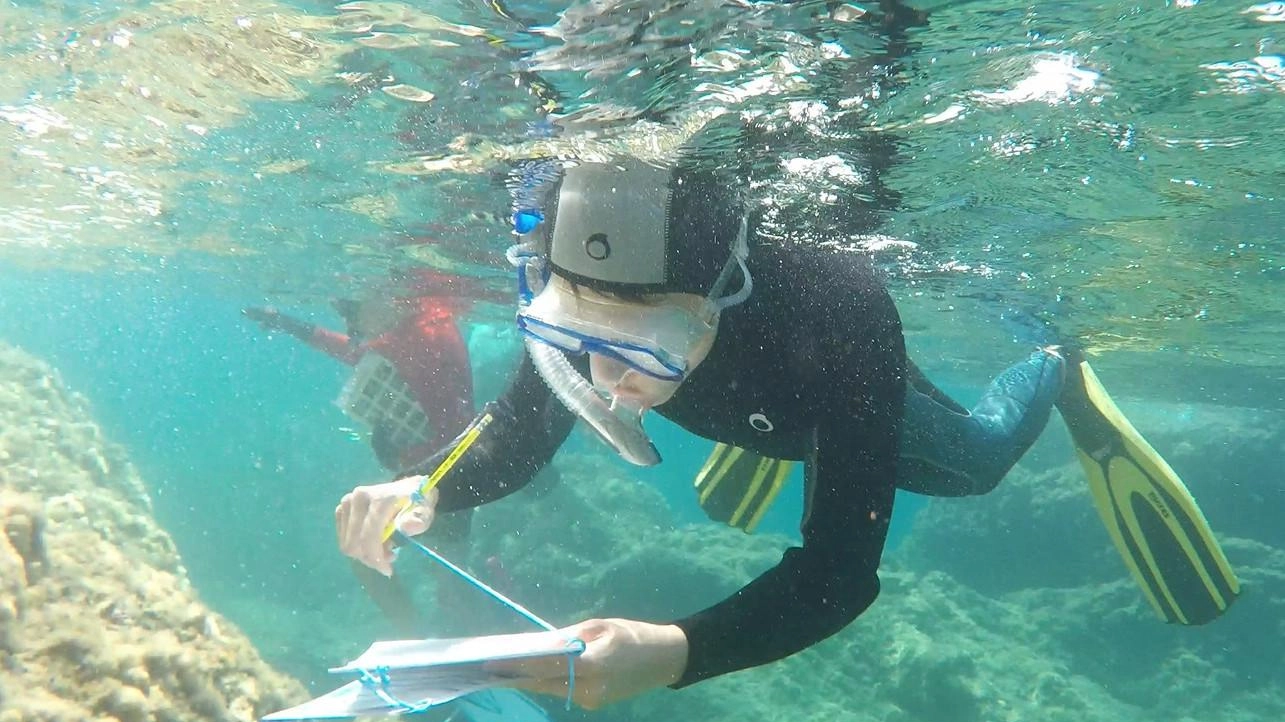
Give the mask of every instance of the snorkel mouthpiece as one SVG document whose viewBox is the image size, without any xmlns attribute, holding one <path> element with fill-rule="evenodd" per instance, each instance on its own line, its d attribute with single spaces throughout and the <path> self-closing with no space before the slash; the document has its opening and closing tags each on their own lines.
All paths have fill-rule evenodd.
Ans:
<svg viewBox="0 0 1285 722">
<path fill-rule="evenodd" d="M 560 350 L 528 336 L 525 340 L 527 350 L 539 374 L 561 402 L 584 421 L 625 460 L 639 466 L 654 466 L 661 461 L 660 455 L 641 426 L 643 410 L 617 398 L 610 405 L 595 391 L 590 383 L 574 369 Z"/>
</svg>

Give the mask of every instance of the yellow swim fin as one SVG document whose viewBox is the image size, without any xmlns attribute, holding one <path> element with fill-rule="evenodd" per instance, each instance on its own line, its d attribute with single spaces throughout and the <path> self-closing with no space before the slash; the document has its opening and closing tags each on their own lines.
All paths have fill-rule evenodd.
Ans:
<svg viewBox="0 0 1285 722">
<path fill-rule="evenodd" d="M 1177 474 L 1144 439 L 1115 405 L 1086 361 L 1072 357 L 1068 361 L 1067 389 L 1058 403 L 1084 469 L 1098 510 L 1114 543 L 1142 591 L 1157 613 L 1168 622 L 1192 625 L 1210 622 L 1225 612 L 1240 593 L 1240 584 L 1197 504 Z"/>
<path fill-rule="evenodd" d="M 710 518 L 741 529 L 747 533 L 752 533 L 785 484 L 793 468 L 793 462 L 761 456 L 734 446 L 718 443 L 696 477 L 695 484 L 700 504 Z"/>
</svg>

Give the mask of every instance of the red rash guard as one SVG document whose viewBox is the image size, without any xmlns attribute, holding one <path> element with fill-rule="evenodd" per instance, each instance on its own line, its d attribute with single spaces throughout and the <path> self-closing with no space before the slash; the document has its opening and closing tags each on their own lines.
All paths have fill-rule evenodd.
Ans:
<svg viewBox="0 0 1285 722">
<path fill-rule="evenodd" d="M 467 346 L 454 319 L 462 304 L 460 299 L 428 296 L 412 299 L 413 309 L 391 330 L 368 342 L 353 346 L 347 335 L 316 326 L 306 343 L 350 365 L 354 365 L 368 352 L 377 353 L 391 362 L 431 422 L 435 435 L 424 442 L 401 452 L 403 464 L 413 464 L 445 445 L 466 427 L 474 415 L 473 382 Z"/>
</svg>

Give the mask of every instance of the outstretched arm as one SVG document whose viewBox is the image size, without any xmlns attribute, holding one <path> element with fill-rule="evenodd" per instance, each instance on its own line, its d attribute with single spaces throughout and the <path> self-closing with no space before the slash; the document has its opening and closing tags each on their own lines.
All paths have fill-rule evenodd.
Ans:
<svg viewBox="0 0 1285 722">
<path fill-rule="evenodd" d="M 352 346 L 349 336 L 283 314 L 271 307 L 250 307 L 242 310 L 243 315 L 258 323 L 266 330 L 286 333 L 327 354 L 349 365 L 355 364 L 363 354 L 362 349 Z"/>
<path fill-rule="evenodd" d="M 788 550 L 778 564 L 727 599 L 677 623 L 688 639 L 688 665 L 675 687 L 682 687 L 714 676 L 770 662 L 798 652 L 838 632 L 869 607 L 879 592 L 877 571 L 892 511 L 904 390 L 904 345 L 891 300 L 884 297 L 888 308 L 864 313 L 887 320 L 866 331 L 869 345 L 864 348 L 834 348 L 825 354 L 837 362 L 818 369 L 833 382 L 848 385 L 840 391 L 831 386 L 818 391 L 817 407 L 822 410 L 813 457 L 808 460 L 802 546 Z"/>
</svg>

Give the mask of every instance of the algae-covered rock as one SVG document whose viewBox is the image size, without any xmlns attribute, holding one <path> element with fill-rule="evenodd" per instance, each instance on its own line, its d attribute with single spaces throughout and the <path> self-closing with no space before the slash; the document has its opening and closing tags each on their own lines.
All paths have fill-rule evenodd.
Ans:
<svg viewBox="0 0 1285 722">
<path fill-rule="evenodd" d="M 1181 476 L 1200 505 L 1242 583 L 1242 595 L 1224 616 L 1202 628 L 1163 624 L 1138 590 L 1096 513 L 1080 464 L 1074 458 L 1056 416 L 1036 452 L 1022 462 L 994 492 L 982 498 L 933 500 L 917 522 L 904 556 L 916 568 L 943 570 L 964 585 L 1015 604 L 1054 651 L 1118 697 L 1146 707 L 1159 718 L 1183 719 L 1186 714 L 1201 719 L 1279 718 L 1285 714 L 1284 676 L 1278 664 L 1264 665 L 1263 641 L 1285 638 L 1285 534 L 1278 520 L 1285 497 L 1279 474 L 1279 453 L 1285 445 L 1285 430 L 1275 413 L 1246 409 L 1123 403 L 1121 408 Z"/>
<path fill-rule="evenodd" d="M 171 539 L 154 521 L 145 487 L 119 448 L 107 441 L 92 422 L 84 399 L 67 391 L 52 370 L 21 352 L 0 346 L 0 574 L 0 720 L 117 720 L 124 722 L 175 720 L 251 720 L 306 697 L 303 687 L 269 668 L 238 629 L 202 604 L 190 585 Z"/>
</svg>

